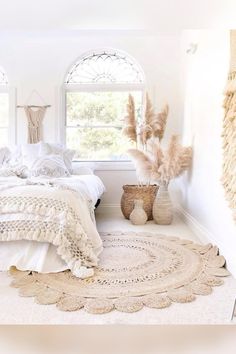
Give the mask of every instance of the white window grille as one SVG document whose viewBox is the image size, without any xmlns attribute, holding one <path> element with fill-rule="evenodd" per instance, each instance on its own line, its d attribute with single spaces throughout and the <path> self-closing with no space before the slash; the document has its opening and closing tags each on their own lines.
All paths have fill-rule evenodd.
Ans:
<svg viewBox="0 0 236 354">
<path fill-rule="evenodd" d="M 137 117 L 141 119 L 144 95 L 145 80 L 143 71 L 138 63 L 126 53 L 115 50 L 105 49 L 87 53 L 78 59 L 69 70 L 66 75 L 64 85 L 65 102 L 64 137 L 67 146 L 76 150 L 75 160 L 100 161 L 114 161 L 127 160 L 126 151 L 131 145 L 122 135 L 123 119 L 126 114 L 126 108 L 129 92 L 133 95 L 135 100 Z"/>
<path fill-rule="evenodd" d="M 68 73 L 66 77 L 65 84 L 81 84 L 85 83 L 89 84 L 100 83 L 110 83 L 125 84 L 144 83 L 144 76 L 142 71 L 140 67 L 134 59 L 127 55 L 123 53 L 113 50 L 103 50 L 95 52 L 89 53 L 85 55 L 76 62 L 71 68 Z"/>
</svg>

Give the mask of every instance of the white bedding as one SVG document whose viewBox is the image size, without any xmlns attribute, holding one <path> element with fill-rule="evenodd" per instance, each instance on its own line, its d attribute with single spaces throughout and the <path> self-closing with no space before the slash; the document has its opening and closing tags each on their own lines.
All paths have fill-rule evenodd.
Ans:
<svg viewBox="0 0 236 354">
<path fill-rule="evenodd" d="M 7 270 L 13 265 L 22 270 L 32 270 L 40 272 L 56 272 L 64 270 L 68 268 L 64 261 L 57 255 L 56 247 L 49 243 L 33 241 L 20 241 L 0 242 L 0 270 Z M 82 194 L 86 196 L 95 205 L 97 201 L 101 196 L 105 190 L 103 183 L 96 175 L 85 175 L 77 176 L 73 175 L 70 177 L 56 178 L 57 183 L 65 184 L 74 187 L 79 187 Z M 13 182 L 17 177 L 7 177 L 9 178 L 0 177 L 0 185 Z"/>
</svg>

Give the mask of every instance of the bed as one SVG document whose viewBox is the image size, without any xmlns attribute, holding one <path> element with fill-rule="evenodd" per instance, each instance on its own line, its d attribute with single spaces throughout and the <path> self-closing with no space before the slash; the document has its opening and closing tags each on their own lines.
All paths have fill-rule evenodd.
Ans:
<svg viewBox="0 0 236 354">
<path fill-rule="evenodd" d="M 83 278 L 93 275 L 93 269 L 97 265 L 102 248 L 102 242 L 97 230 L 94 214 L 95 206 L 105 190 L 104 186 L 100 178 L 91 173 L 78 175 L 69 173 L 60 177 L 38 176 L 31 175 L 24 178 L 14 175 L 0 177 L 0 270 L 5 271 L 14 266 L 21 270 L 30 270 L 40 272 L 57 272 L 70 269 L 74 275 Z M 12 229 L 16 222 L 17 228 Z M 50 204 L 53 200 L 56 204 Z"/>
</svg>

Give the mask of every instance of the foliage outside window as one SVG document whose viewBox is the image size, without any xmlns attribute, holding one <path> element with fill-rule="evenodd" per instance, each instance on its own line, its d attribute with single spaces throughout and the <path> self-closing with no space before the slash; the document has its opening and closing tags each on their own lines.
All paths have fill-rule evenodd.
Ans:
<svg viewBox="0 0 236 354">
<path fill-rule="evenodd" d="M 84 56 L 75 64 L 68 73 L 65 81 L 66 93 L 66 118 L 65 122 L 66 128 L 66 143 L 68 147 L 76 150 L 75 159 L 80 160 L 107 161 L 124 160 L 128 160 L 126 151 L 130 144 L 122 134 L 122 130 L 126 113 L 126 108 L 129 93 L 132 93 L 135 100 L 137 119 L 141 120 L 142 112 L 143 90 L 143 73 L 137 64 L 127 56 L 113 51 L 109 52 L 104 51 Z"/>
</svg>

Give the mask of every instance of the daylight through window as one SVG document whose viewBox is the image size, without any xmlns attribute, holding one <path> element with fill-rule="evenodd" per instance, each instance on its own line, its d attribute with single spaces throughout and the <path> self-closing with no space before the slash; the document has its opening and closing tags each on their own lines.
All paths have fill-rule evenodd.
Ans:
<svg viewBox="0 0 236 354">
<path fill-rule="evenodd" d="M 65 124 L 66 142 L 67 146 L 76 150 L 75 160 L 106 161 L 127 160 L 126 151 L 131 145 L 122 135 L 123 120 L 126 113 L 126 106 L 130 92 L 135 100 L 137 118 L 141 120 L 142 112 L 142 106 L 144 87 L 144 76 L 142 70 L 134 59 L 125 54 L 115 51 L 103 51 L 105 50 L 85 55 L 74 64 L 66 76 L 65 82 L 66 94 L 66 111 Z"/>
</svg>

